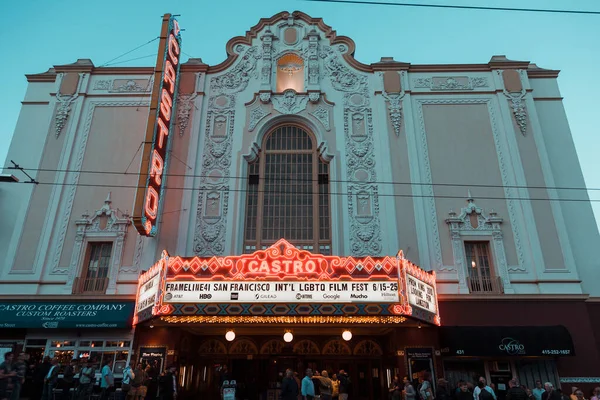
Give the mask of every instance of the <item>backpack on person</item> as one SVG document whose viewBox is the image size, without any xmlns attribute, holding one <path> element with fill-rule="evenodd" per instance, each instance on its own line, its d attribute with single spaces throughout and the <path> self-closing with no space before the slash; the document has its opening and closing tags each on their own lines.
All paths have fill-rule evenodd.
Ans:
<svg viewBox="0 0 600 400">
<path fill-rule="evenodd" d="M 494 400 L 494 398 L 493 396 L 486 388 L 482 388 L 480 393 L 479 394 L 479 400 Z"/>
</svg>

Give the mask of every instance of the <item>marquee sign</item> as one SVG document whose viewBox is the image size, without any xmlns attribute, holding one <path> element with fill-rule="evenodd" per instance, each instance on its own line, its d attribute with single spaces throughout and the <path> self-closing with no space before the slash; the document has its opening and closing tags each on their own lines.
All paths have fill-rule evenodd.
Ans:
<svg viewBox="0 0 600 400">
<path fill-rule="evenodd" d="M 153 316 L 209 315 L 356 315 L 409 316 L 439 325 L 435 279 L 435 274 L 423 270 L 403 258 L 402 253 L 395 257 L 368 257 L 362 258 L 327 256 L 301 250 L 282 239 L 268 248 L 254 253 L 237 256 L 203 258 L 170 256 L 164 251 L 162 257 L 139 281 L 136 319 L 138 323 Z"/>
<path fill-rule="evenodd" d="M 171 123 L 175 110 L 175 104 L 178 81 L 181 49 L 181 42 L 180 29 L 177 21 L 169 14 L 164 14 L 163 19 L 157 61 L 154 74 L 154 82 L 144 144 L 142 148 L 142 158 L 134 208 L 133 221 L 140 235 L 149 236 L 155 236 L 157 232 L 157 218 L 161 209 L 163 192 L 164 176 L 167 164 L 167 149 L 170 143 Z"/>
</svg>

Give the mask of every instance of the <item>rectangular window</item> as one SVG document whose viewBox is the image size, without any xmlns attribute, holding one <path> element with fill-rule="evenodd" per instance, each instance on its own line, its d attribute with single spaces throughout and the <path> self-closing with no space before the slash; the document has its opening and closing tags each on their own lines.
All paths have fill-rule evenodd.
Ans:
<svg viewBox="0 0 600 400">
<path fill-rule="evenodd" d="M 471 293 L 490 293 L 497 294 L 502 293 L 502 288 L 500 279 L 495 275 L 492 264 L 489 246 L 489 242 L 477 241 L 466 241 L 464 242 L 468 273 L 467 281 Z"/>
<path fill-rule="evenodd" d="M 112 252 L 112 242 L 98 242 L 94 243 L 90 243 L 84 263 L 84 267 L 81 275 L 74 284 L 74 293 L 87 293 L 94 294 L 105 293 L 108 283 L 108 276 Z"/>
</svg>

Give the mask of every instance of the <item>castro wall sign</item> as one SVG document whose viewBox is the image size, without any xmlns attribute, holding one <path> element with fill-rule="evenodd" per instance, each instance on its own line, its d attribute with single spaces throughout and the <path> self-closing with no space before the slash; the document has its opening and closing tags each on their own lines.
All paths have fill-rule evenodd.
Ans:
<svg viewBox="0 0 600 400">
<path fill-rule="evenodd" d="M 181 281 L 166 281 L 163 303 L 204 303 L 253 302 L 270 303 L 289 302 L 312 303 L 368 303 L 372 302 L 385 303 L 399 303 L 398 280 L 393 281 L 312 282 L 254 281 L 256 282 L 238 281 L 215 282 Z"/>
<path fill-rule="evenodd" d="M 163 18 L 157 61 L 154 74 L 154 84 L 151 99 L 150 108 L 142 154 L 142 158 L 134 208 L 133 222 L 139 233 L 145 236 L 155 236 L 157 232 L 157 217 L 162 208 L 163 188 L 167 163 L 167 151 L 170 143 L 171 121 L 175 111 L 175 103 L 179 74 L 181 43 L 180 29 L 176 20 L 169 14 L 165 14 Z"/>
<path fill-rule="evenodd" d="M 148 271 L 140 276 L 138 284 L 136 323 L 155 317 L 167 318 L 167 322 L 176 322 L 180 317 L 188 320 L 208 316 L 216 318 L 215 323 L 220 323 L 221 316 L 252 317 L 260 318 L 271 316 L 293 317 L 300 316 L 330 317 L 363 316 L 379 317 L 390 316 L 385 323 L 399 323 L 403 321 L 395 316 L 408 316 L 434 324 L 440 325 L 436 295 L 435 273 L 425 271 L 403 258 L 402 253 L 395 257 L 343 257 L 315 254 L 295 247 L 283 238 L 269 247 L 252 253 L 235 256 L 191 257 L 171 256 L 164 250 L 161 259 Z"/>
</svg>

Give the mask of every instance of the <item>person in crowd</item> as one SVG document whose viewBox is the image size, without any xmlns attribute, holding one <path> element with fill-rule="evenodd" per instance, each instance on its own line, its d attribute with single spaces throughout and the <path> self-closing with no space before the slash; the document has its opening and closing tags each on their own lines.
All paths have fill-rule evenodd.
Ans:
<svg viewBox="0 0 600 400">
<path fill-rule="evenodd" d="M 497 400 L 496 395 L 494 391 L 491 387 L 487 385 L 486 379 L 480 376 L 478 383 L 473 392 L 474 399 L 477 400 L 492 400 L 490 399 Z M 482 395 L 482 391 L 488 392 Z"/>
<path fill-rule="evenodd" d="M 315 397 L 315 390 L 314 385 L 312 380 L 313 374 L 312 369 L 308 368 L 305 373 L 305 376 L 302 381 L 301 388 L 301 395 L 303 396 L 303 400 L 313 400 Z"/>
<path fill-rule="evenodd" d="M 395 376 L 389 387 L 388 392 L 389 390 L 389 398 L 392 400 L 402 400 L 402 384 L 401 384 L 399 376 Z"/>
<path fill-rule="evenodd" d="M 8 397 L 8 392 L 9 388 L 12 388 L 12 383 L 17 374 L 13 369 L 13 361 L 14 355 L 11 351 L 4 354 L 4 361 L 0 365 L 0 400 L 6 400 Z"/>
<path fill-rule="evenodd" d="M 112 370 L 112 360 L 108 360 L 104 365 L 101 370 L 101 395 L 100 400 L 108 400 L 110 394 L 114 389 L 114 376 Z"/>
<path fill-rule="evenodd" d="M 76 373 L 77 359 L 73 359 L 65 368 L 63 373 L 62 390 L 63 390 L 62 395 L 62 400 L 69 400 L 71 396 L 71 392 L 70 391 L 74 384 L 74 377 Z"/>
<path fill-rule="evenodd" d="M 450 400 L 450 394 L 448 386 L 448 381 L 443 378 L 439 378 L 438 381 L 436 388 L 435 398 L 439 400 Z"/>
<path fill-rule="evenodd" d="M 282 381 L 281 390 L 281 400 L 297 400 L 299 391 L 299 388 L 295 379 L 294 378 L 294 374 L 291 369 L 287 369 L 284 377 Z"/>
<path fill-rule="evenodd" d="M 462 388 L 463 383 L 467 383 L 463 380 L 461 379 L 457 382 L 456 387 L 454 390 L 454 395 L 456 398 L 456 396 L 461 390 L 461 386 Z"/>
<path fill-rule="evenodd" d="M 332 384 L 332 399 L 335 400 L 339 400 L 339 386 L 340 382 L 338 378 L 336 373 L 333 373 L 331 378 Z"/>
<path fill-rule="evenodd" d="M 473 400 L 473 395 L 471 391 L 469 391 L 468 383 L 465 381 L 461 381 L 461 384 L 459 388 L 459 392 L 456 395 L 456 400 Z"/>
<path fill-rule="evenodd" d="M 121 399 L 124 399 L 129 396 L 129 393 L 131 389 L 131 384 L 135 378 L 135 374 L 130 364 L 127 364 L 125 368 L 123 370 L 123 378 L 121 382 Z"/>
<path fill-rule="evenodd" d="M 133 370 L 133 378 L 130 383 L 131 388 L 127 394 L 129 400 L 141 400 L 145 398 L 146 394 L 144 383 L 146 379 L 146 374 L 141 363 L 138 362 Z"/>
<path fill-rule="evenodd" d="M 534 395 L 532 389 L 524 387 L 524 391 L 525 390 L 527 394 L 528 400 L 537 400 Z"/>
<path fill-rule="evenodd" d="M 410 380 L 408 376 L 404 376 L 403 379 L 403 396 L 405 400 L 416 400 L 416 391 Z"/>
<path fill-rule="evenodd" d="M 333 386 L 331 381 L 326 370 L 323 370 L 320 375 L 317 375 L 319 388 L 318 392 L 321 400 L 332 400 L 332 392 Z"/>
<path fill-rule="evenodd" d="M 146 368 L 146 376 L 147 378 L 144 384 L 147 388 L 147 393 L 145 399 L 148 400 L 155 400 L 157 396 L 158 390 L 158 385 L 159 371 L 157 366 L 153 363 L 148 365 Z M 222 386 L 222 381 L 219 387 L 220 389 Z"/>
<path fill-rule="evenodd" d="M 43 389 L 45 377 L 47 374 L 51 366 L 50 359 L 51 358 L 47 357 L 37 364 L 33 366 L 32 381 L 32 388 L 30 398 L 30 400 L 40 400 L 42 396 Z"/>
<path fill-rule="evenodd" d="M 543 387 L 542 382 L 539 380 L 538 379 L 535 383 L 535 387 L 532 391 L 532 393 L 535 398 L 535 400 L 542 400 L 542 396 L 545 391 Z"/>
<path fill-rule="evenodd" d="M 91 394 L 92 382 L 95 376 L 95 369 L 91 365 L 89 359 L 84 359 L 83 362 L 79 377 L 79 384 L 77 388 L 76 398 L 79 400 L 84 400 L 88 398 Z"/>
<path fill-rule="evenodd" d="M 313 373 L 312 381 L 314 386 L 315 393 L 315 397 L 316 399 L 320 399 L 320 372 L 317 370 L 316 369 Z"/>
<path fill-rule="evenodd" d="M 298 372 L 294 371 L 293 374 L 298 387 L 298 393 L 297 400 L 302 400 L 301 387 L 301 385 L 302 383 L 300 378 Z M 256 390 L 252 391 L 255 392 L 256 392 Z"/>
<path fill-rule="evenodd" d="M 577 400 L 585 400 L 583 391 L 579 389 L 577 389 L 574 394 L 575 395 Z"/>
<path fill-rule="evenodd" d="M 340 382 L 339 387 L 339 400 L 348 400 L 348 395 L 350 390 L 351 382 L 351 381 L 348 375 L 345 370 L 344 371 L 343 369 L 339 371 L 338 378 Z"/>
<path fill-rule="evenodd" d="M 592 392 L 592 395 L 591 400 L 600 400 L 600 387 L 595 387 Z"/>
<path fill-rule="evenodd" d="M 575 393 L 578 389 L 578 388 L 573 386 L 572 388 L 571 386 L 571 391 L 570 400 L 577 400 L 577 397 Z"/>
<path fill-rule="evenodd" d="M 13 366 L 13 370 L 16 374 L 12 380 L 13 386 L 11 395 L 10 400 L 19 400 L 20 398 L 23 383 L 25 382 L 25 378 L 27 371 L 27 363 L 28 355 L 22 351 L 18 356 L 16 361 Z"/>
<path fill-rule="evenodd" d="M 434 398 L 432 386 L 430 380 L 431 379 L 429 371 L 421 371 L 419 378 L 419 393 L 422 400 L 431 400 Z"/>
<path fill-rule="evenodd" d="M 528 396 L 526 391 L 521 387 L 515 379 L 513 379 L 509 381 L 508 386 L 509 384 L 509 389 L 506 394 L 506 400 L 528 400 Z"/>
<path fill-rule="evenodd" d="M 542 396 L 542 400 L 561 400 L 561 393 L 554 389 L 552 383 L 548 382 L 547 381 L 544 385 L 545 391 Z"/>
<path fill-rule="evenodd" d="M 177 390 L 176 367 L 171 365 L 167 370 L 165 374 L 161 377 L 159 390 L 160 396 L 163 400 L 174 400 L 177 396 Z"/>
<path fill-rule="evenodd" d="M 56 386 L 58 380 L 59 370 L 59 361 L 54 357 L 51 361 L 51 366 L 44 378 L 44 381 L 42 395 L 42 400 L 51 400 L 54 398 L 53 391 Z"/>
</svg>

